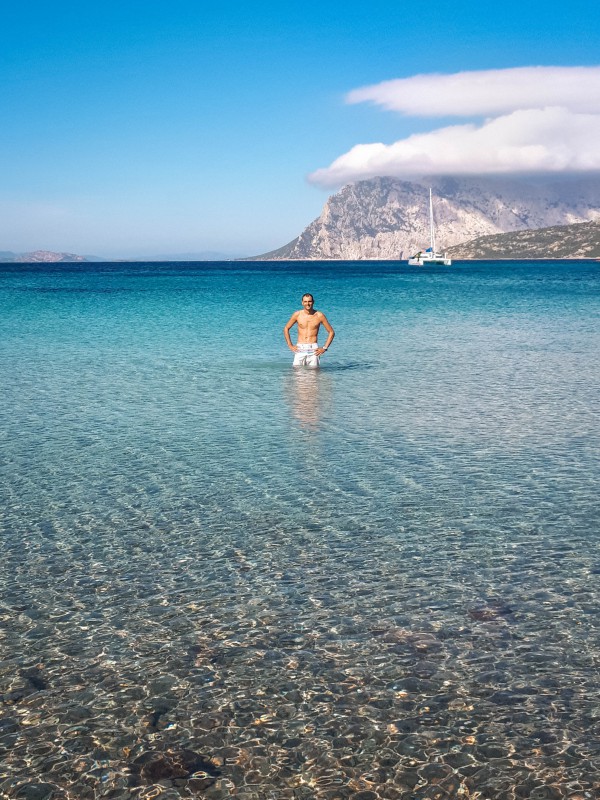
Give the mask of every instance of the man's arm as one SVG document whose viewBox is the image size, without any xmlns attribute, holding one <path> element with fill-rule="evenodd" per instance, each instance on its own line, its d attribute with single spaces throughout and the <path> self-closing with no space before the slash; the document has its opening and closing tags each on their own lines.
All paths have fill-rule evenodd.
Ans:
<svg viewBox="0 0 600 800">
<path fill-rule="evenodd" d="M 293 344 L 290 337 L 290 331 L 293 325 L 297 323 L 297 318 L 298 312 L 295 312 L 285 326 L 283 330 L 284 335 L 288 348 L 293 352 L 297 352 L 297 348 Z"/>
<path fill-rule="evenodd" d="M 335 336 L 335 333 L 333 328 L 328 321 L 325 315 L 321 312 L 319 312 L 321 316 L 321 322 L 325 328 L 328 333 L 328 337 L 326 341 L 324 346 L 316 350 L 316 354 L 320 356 L 328 349 L 332 342 Z"/>
</svg>

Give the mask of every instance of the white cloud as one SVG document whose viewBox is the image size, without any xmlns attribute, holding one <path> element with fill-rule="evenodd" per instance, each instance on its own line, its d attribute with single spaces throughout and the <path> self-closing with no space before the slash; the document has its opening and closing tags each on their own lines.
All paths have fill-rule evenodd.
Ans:
<svg viewBox="0 0 600 800">
<path fill-rule="evenodd" d="M 461 116 L 488 115 L 487 119 L 474 123 L 451 125 L 427 133 L 415 134 L 389 145 L 381 143 L 359 144 L 335 160 L 329 167 L 317 170 L 309 176 L 310 182 L 329 187 L 376 176 L 414 177 L 430 174 L 498 174 L 571 172 L 600 170 L 600 67 L 555 68 L 551 67 L 533 67 L 449 75 L 422 75 L 356 90 L 348 96 L 349 102 L 372 101 L 387 108 L 422 116 L 448 115 Z"/>
<path fill-rule="evenodd" d="M 522 109 L 561 106 L 577 112 L 600 112 L 600 67 L 537 67 L 465 72 L 447 75 L 438 74 L 418 75 L 404 79 L 392 80 L 350 91 L 346 98 L 348 103 L 371 102 L 384 108 L 401 112 L 406 115 L 422 117 L 492 115 Z"/>
<path fill-rule="evenodd" d="M 426 134 L 416 134 L 390 145 L 379 143 L 358 145 L 334 161 L 330 167 L 312 173 L 310 181 L 325 186 L 334 186 L 379 175 L 405 177 L 429 174 L 487 174 L 535 172 L 571 172 L 583 170 L 600 170 L 600 115 L 578 114 L 559 108 L 550 109 L 518 111 L 490 120 L 479 126 L 472 124 L 448 126 Z"/>
</svg>

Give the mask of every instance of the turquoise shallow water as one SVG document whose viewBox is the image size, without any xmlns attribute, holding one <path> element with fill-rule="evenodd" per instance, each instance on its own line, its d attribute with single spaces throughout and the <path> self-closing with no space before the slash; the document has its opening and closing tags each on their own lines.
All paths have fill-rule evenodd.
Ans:
<svg viewBox="0 0 600 800">
<path fill-rule="evenodd" d="M 0 266 L 0 524 L 4 557 L 0 561 L 0 796 L 20 798 L 238 797 L 246 800 L 515 798 L 595 798 L 600 795 L 599 617 L 600 267 L 597 263 L 466 263 L 430 271 L 389 263 Z M 311 291 L 338 333 L 320 371 L 294 371 L 280 331 L 305 291 Z"/>
</svg>

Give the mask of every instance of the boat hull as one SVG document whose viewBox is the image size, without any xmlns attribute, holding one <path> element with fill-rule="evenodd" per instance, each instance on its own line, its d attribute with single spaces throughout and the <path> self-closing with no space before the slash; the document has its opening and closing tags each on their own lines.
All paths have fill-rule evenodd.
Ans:
<svg viewBox="0 0 600 800">
<path fill-rule="evenodd" d="M 440 257 L 429 258 L 425 257 L 415 257 L 408 260 L 409 265 L 417 266 L 421 266 L 440 265 L 449 266 L 453 263 L 450 258 Z"/>
</svg>

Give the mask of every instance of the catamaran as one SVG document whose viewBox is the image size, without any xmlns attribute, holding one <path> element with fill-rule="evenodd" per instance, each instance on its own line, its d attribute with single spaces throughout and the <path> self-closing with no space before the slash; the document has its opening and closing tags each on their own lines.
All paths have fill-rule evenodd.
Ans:
<svg viewBox="0 0 600 800">
<path fill-rule="evenodd" d="M 432 190 L 430 187 L 429 192 L 429 205 L 430 227 L 430 247 L 423 251 L 420 251 L 408 260 L 409 265 L 423 266 L 432 265 L 444 265 L 449 266 L 453 262 L 444 254 L 436 253 L 435 242 L 435 230 L 433 213 Z"/>
</svg>

